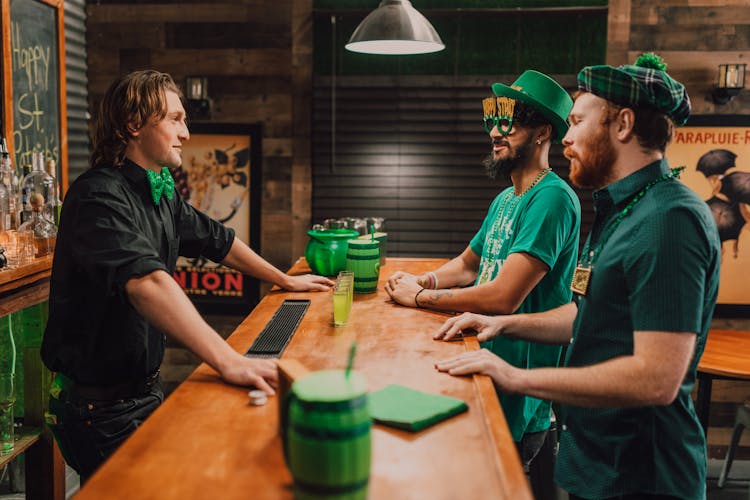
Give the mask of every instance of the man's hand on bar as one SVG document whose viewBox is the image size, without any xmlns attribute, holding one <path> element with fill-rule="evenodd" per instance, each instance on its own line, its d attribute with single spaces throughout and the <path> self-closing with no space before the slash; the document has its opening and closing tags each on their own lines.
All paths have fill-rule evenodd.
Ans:
<svg viewBox="0 0 750 500">
<path fill-rule="evenodd" d="M 238 353 L 233 353 L 236 354 L 227 363 L 223 363 L 219 370 L 220 375 L 225 382 L 242 386 L 254 386 L 270 395 L 276 394 L 273 388 L 277 386 L 278 378 L 277 361 L 269 359 L 248 358 Z"/>
<path fill-rule="evenodd" d="M 473 330 L 477 332 L 477 340 L 484 342 L 492 339 L 502 334 L 504 323 L 504 316 L 490 316 L 471 313 L 464 313 L 458 316 L 448 319 L 432 337 L 436 340 L 443 340 L 448 341 L 468 330 Z"/>
<path fill-rule="evenodd" d="M 435 365 L 436 369 L 454 376 L 462 376 L 477 373 L 491 377 L 496 387 L 501 391 L 512 394 L 519 391 L 516 382 L 524 371 L 514 367 L 486 349 L 476 351 L 466 352 L 453 357 L 437 361 Z"/>
<path fill-rule="evenodd" d="M 385 290 L 394 301 L 401 305 L 412 307 L 417 307 L 418 305 L 415 301 L 416 294 L 423 288 L 418 281 L 416 276 L 405 273 L 400 274 L 396 273 L 387 282 L 385 286 Z"/>
<path fill-rule="evenodd" d="M 283 288 L 289 291 L 299 292 L 310 291 L 327 291 L 335 284 L 331 279 L 321 276 L 310 274 L 305 274 L 307 275 L 290 276 Z"/>
</svg>

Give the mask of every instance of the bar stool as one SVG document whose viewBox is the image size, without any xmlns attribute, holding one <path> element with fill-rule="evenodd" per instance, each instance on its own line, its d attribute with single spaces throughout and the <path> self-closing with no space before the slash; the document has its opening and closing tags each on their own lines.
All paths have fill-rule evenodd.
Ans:
<svg viewBox="0 0 750 500">
<path fill-rule="evenodd" d="M 735 423 L 730 444 L 725 459 L 717 484 L 719 488 L 723 487 L 728 476 L 734 457 L 737 448 L 739 443 L 742 432 L 746 427 L 750 427 L 750 399 L 741 406 L 738 409 Z"/>
</svg>

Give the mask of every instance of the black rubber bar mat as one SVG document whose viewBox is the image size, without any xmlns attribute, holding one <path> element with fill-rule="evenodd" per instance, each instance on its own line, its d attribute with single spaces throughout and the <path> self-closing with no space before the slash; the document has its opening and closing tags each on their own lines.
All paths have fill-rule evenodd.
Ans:
<svg viewBox="0 0 750 500">
<path fill-rule="evenodd" d="M 278 358 L 286 347 L 294 334 L 309 306 L 311 300 L 305 299 L 300 300 L 285 300 L 278 308 L 271 319 L 260 333 L 244 356 L 252 357 L 267 358 Z"/>
</svg>

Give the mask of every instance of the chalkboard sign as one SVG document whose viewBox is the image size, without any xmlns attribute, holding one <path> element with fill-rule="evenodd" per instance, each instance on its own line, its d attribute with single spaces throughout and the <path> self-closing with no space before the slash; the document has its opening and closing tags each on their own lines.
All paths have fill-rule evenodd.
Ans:
<svg viewBox="0 0 750 500">
<path fill-rule="evenodd" d="M 46 159 L 54 159 L 59 168 L 57 177 L 65 189 L 67 182 L 67 147 L 64 70 L 64 46 L 63 0 L 2 0 L 3 11 L 9 11 L 10 16 L 3 15 L 4 89 L 4 115 L 3 134 L 7 139 L 13 155 L 14 164 L 19 170 L 22 165 L 31 163 L 32 151 L 42 151 Z"/>
</svg>

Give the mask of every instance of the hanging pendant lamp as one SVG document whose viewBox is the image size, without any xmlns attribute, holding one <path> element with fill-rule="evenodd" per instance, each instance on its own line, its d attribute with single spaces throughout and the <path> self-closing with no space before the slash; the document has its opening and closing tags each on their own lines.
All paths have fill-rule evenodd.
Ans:
<svg viewBox="0 0 750 500">
<path fill-rule="evenodd" d="M 345 47 L 349 51 L 372 54 L 391 55 L 424 54 L 443 50 L 445 46 L 440 37 L 427 19 L 413 7 L 409 0 L 382 0 L 379 6 L 364 19 L 355 30 Z"/>
</svg>

